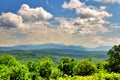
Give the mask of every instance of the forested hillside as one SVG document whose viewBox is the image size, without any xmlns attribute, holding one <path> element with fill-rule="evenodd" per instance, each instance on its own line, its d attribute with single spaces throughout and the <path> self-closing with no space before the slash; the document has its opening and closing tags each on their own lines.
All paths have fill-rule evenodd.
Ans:
<svg viewBox="0 0 120 80">
<path fill-rule="evenodd" d="M 27 60 L 36 61 L 37 61 L 42 58 L 49 57 L 56 63 L 58 63 L 61 58 L 63 57 L 67 57 L 76 58 L 77 60 L 82 59 L 92 58 L 93 61 L 105 61 L 103 60 L 107 59 L 108 55 L 107 57 L 107 51 L 81 51 L 75 50 L 61 49 L 44 49 L 40 50 L 16 50 L 4 51 L 0 51 L 0 55 L 7 54 L 13 55 L 16 59 L 22 62 L 26 62 Z"/>
</svg>

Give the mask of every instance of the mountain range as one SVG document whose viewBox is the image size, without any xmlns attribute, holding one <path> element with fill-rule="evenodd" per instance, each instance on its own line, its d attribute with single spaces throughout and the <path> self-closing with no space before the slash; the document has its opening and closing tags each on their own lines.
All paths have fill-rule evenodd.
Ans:
<svg viewBox="0 0 120 80">
<path fill-rule="evenodd" d="M 0 47 L 0 50 L 4 50 L 2 51 L 7 50 L 36 50 L 49 49 L 62 49 L 71 50 L 84 51 L 107 51 L 113 47 L 109 46 L 99 46 L 94 48 L 90 48 L 81 46 L 75 46 L 71 45 L 69 46 L 61 44 L 40 44 L 36 45 L 20 45 L 8 47 Z"/>
</svg>

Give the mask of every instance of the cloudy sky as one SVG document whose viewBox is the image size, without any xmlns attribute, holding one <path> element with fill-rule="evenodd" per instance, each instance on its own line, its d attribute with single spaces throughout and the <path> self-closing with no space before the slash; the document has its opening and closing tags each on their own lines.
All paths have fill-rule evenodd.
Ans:
<svg viewBox="0 0 120 80">
<path fill-rule="evenodd" d="M 88 47 L 105 46 L 111 46 L 116 44 L 120 44 L 120 0 L 10 0 L 0 0 L 0 46 L 10 46 L 28 44 L 38 44 L 53 43 L 57 44 L 74 45 L 79 45 Z"/>
</svg>

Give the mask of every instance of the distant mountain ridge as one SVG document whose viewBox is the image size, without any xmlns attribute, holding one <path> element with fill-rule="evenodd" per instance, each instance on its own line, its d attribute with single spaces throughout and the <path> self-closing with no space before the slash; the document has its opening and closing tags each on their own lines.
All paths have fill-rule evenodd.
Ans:
<svg viewBox="0 0 120 80">
<path fill-rule="evenodd" d="M 91 48 L 86 48 L 87 51 L 107 51 L 111 49 L 113 47 L 111 46 L 97 46 L 99 47 Z"/>
<path fill-rule="evenodd" d="M 20 45 L 9 47 L 0 47 L 0 50 L 35 50 L 48 49 L 61 49 L 72 50 L 85 51 L 107 51 L 112 48 L 110 47 L 112 46 L 101 46 L 93 48 L 89 48 L 81 46 L 75 46 L 71 45 L 69 46 L 61 44 L 40 44 L 36 45 Z"/>
</svg>

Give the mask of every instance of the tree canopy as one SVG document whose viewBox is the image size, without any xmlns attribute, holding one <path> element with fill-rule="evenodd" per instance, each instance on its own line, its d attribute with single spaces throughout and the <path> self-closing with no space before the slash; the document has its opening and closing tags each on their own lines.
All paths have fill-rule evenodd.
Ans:
<svg viewBox="0 0 120 80">
<path fill-rule="evenodd" d="M 108 60 L 109 66 L 108 64 L 109 68 L 109 71 L 113 72 L 117 72 L 120 73 L 120 45 L 116 45 L 112 47 L 113 48 L 109 50 L 108 53 L 109 58 Z"/>
</svg>

